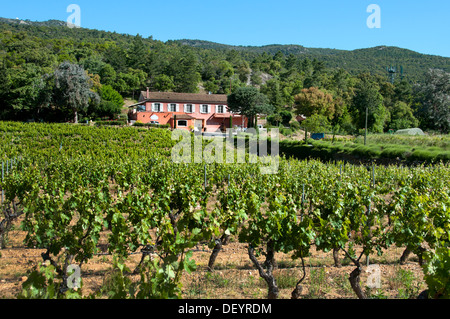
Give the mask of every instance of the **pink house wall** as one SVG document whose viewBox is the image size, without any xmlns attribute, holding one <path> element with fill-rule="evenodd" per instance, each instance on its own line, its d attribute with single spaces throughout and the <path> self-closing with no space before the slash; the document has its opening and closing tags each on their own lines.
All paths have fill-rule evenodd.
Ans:
<svg viewBox="0 0 450 319">
<path fill-rule="evenodd" d="M 229 127 L 229 120 L 230 116 L 233 116 L 233 126 L 242 126 L 246 127 L 247 123 L 246 119 L 239 115 L 228 112 L 227 105 L 225 104 L 214 104 L 209 103 L 209 113 L 204 113 L 200 112 L 201 104 L 187 103 L 193 105 L 195 109 L 193 113 L 184 113 L 184 107 L 185 103 L 178 103 L 178 112 L 169 112 L 169 104 L 176 104 L 174 103 L 168 103 L 158 102 L 145 102 L 145 111 L 138 111 L 136 115 L 136 120 L 146 123 L 151 121 L 150 117 L 153 115 L 157 115 L 159 119 L 157 121 L 161 124 L 170 123 L 173 129 L 173 121 L 169 120 L 173 117 L 170 115 L 188 115 L 198 120 L 203 120 L 203 126 L 206 127 L 206 131 L 210 132 L 214 132 L 219 130 L 223 130 Z M 159 112 L 152 111 L 152 103 L 158 103 L 162 106 L 162 110 Z M 220 105 L 224 105 L 224 113 L 218 113 L 217 107 Z M 194 125 L 194 120 L 189 120 L 187 130 L 190 125 Z M 177 128 L 181 128 L 177 124 Z"/>
</svg>

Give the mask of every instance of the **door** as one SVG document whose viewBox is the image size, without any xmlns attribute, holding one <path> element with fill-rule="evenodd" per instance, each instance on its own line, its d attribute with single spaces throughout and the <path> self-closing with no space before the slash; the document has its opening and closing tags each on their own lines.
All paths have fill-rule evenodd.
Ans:
<svg viewBox="0 0 450 319">
<path fill-rule="evenodd" d="M 194 128 L 195 131 L 200 131 L 201 133 L 203 126 L 203 120 L 197 120 L 196 118 Z"/>
</svg>

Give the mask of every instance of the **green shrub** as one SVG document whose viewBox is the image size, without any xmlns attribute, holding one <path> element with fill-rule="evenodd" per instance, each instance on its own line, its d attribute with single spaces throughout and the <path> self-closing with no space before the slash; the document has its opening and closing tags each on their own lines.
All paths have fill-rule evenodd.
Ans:
<svg viewBox="0 0 450 319">
<path fill-rule="evenodd" d="M 389 145 L 387 146 L 382 148 L 380 155 L 381 157 L 390 158 L 398 158 L 396 157 L 403 158 L 404 156 L 404 154 L 410 151 L 410 148 L 404 146 L 394 145 Z"/>
<path fill-rule="evenodd" d="M 113 126 L 120 126 L 127 125 L 127 121 L 125 120 L 107 120 L 105 121 L 98 121 L 94 123 L 98 126 L 112 125 Z"/>
<path fill-rule="evenodd" d="M 413 151 L 408 158 L 409 160 L 414 161 L 432 161 L 436 160 L 436 155 L 437 157 L 438 153 L 430 151 L 426 149 L 418 149 L 414 151 Z"/>
<path fill-rule="evenodd" d="M 170 125 L 168 124 L 158 124 L 148 123 L 136 122 L 132 125 L 138 127 L 147 127 L 164 128 L 170 128 Z"/>
<path fill-rule="evenodd" d="M 446 299 L 450 298 L 450 278 L 449 274 L 450 270 L 450 249 L 445 247 L 443 248 L 438 248 L 434 253 L 430 252 L 424 255 L 425 262 L 422 267 L 424 274 L 424 278 L 428 286 L 428 294 L 429 298 L 434 299 L 439 298 Z"/>
</svg>

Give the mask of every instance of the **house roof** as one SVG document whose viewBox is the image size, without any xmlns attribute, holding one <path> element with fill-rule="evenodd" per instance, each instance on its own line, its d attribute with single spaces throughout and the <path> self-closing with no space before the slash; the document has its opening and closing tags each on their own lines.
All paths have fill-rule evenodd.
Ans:
<svg viewBox="0 0 450 319">
<path fill-rule="evenodd" d="M 187 114 L 172 114 L 172 115 L 171 119 L 172 117 L 174 120 L 175 116 L 177 120 L 184 120 L 191 119 L 195 119 L 195 118 Z"/>
<path fill-rule="evenodd" d="M 230 116 L 229 114 L 227 115 L 220 113 L 215 113 L 214 112 L 213 117 L 218 118 L 228 118 L 229 120 Z M 233 114 L 232 116 L 234 117 L 239 116 L 240 118 L 240 115 L 237 115 Z"/>
<path fill-rule="evenodd" d="M 187 93 L 165 92 L 149 92 L 147 97 L 147 91 L 141 91 L 140 101 L 146 101 L 165 102 L 188 103 L 199 104 L 206 103 L 223 104 L 227 104 L 227 95 L 223 94 L 215 94 L 193 93 Z"/>
</svg>

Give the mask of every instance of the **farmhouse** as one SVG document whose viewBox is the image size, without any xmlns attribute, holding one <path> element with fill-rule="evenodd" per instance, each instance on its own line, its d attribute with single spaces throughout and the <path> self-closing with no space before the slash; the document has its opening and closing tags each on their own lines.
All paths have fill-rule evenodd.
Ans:
<svg viewBox="0 0 450 319">
<path fill-rule="evenodd" d="M 169 124 L 171 128 L 186 129 L 203 132 L 209 132 L 224 131 L 230 127 L 230 118 L 234 128 L 243 128 L 247 126 L 247 119 L 243 116 L 230 112 L 227 107 L 227 95 L 223 94 L 185 93 L 163 92 L 151 92 L 148 90 L 141 92 L 138 103 L 130 106 L 129 117 L 131 122 L 139 121 L 145 123 Z"/>
</svg>

